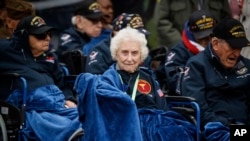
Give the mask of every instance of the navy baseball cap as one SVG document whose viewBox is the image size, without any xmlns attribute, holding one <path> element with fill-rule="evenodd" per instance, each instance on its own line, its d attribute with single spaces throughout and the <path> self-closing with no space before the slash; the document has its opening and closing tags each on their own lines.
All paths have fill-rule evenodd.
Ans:
<svg viewBox="0 0 250 141">
<path fill-rule="evenodd" d="M 51 30 L 53 30 L 56 28 L 48 26 L 42 18 L 38 16 L 28 16 L 24 18 L 20 20 L 20 21 L 17 26 L 16 31 L 21 30 L 25 30 L 30 34 L 41 34 Z"/>
<path fill-rule="evenodd" d="M 103 14 L 100 9 L 100 5 L 96 2 L 92 0 L 86 0 L 82 2 L 77 9 L 74 14 L 77 15 L 81 15 L 89 19 L 99 19 L 103 17 Z"/>
<path fill-rule="evenodd" d="M 213 15 L 210 11 L 204 10 L 198 10 L 194 12 L 193 12 L 189 18 L 189 19 L 188 23 L 189 29 L 193 34 L 195 37 L 199 39 L 210 36 L 210 35 L 212 32 L 213 28 L 216 24 L 216 21 Z"/>
<path fill-rule="evenodd" d="M 112 23 L 113 29 L 114 31 L 118 31 L 122 29 L 127 27 L 128 26 L 132 28 L 136 29 L 142 33 L 146 35 L 148 35 L 151 33 L 145 29 L 144 26 L 141 16 L 138 14 L 134 14 L 122 13 L 122 14 L 118 16 L 118 17 L 114 19 Z"/>
<path fill-rule="evenodd" d="M 243 26 L 240 21 L 237 20 L 232 18 L 225 18 L 218 23 L 213 30 L 212 36 L 222 39 L 223 39 L 233 48 L 242 48 L 248 46 L 250 46 L 250 43 L 246 37 L 246 34 Z"/>
</svg>

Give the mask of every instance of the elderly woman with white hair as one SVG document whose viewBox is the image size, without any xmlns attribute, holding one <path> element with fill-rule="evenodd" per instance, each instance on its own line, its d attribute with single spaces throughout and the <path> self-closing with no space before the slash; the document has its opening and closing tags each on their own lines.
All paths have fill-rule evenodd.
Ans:
<svg viewBox="0 0 250 141">
<path fill-rule="evenodd" d="M 152 76 L 150 72 L 142 67 L 140 69 L 140 63 L 141 65 L 148 55 L 149 49 L 148 51 L 147 42 L 145 35 L 139 32 L 138 30 L 127 27 L 125 30 L 121 30 L 112 38 L 111 43 L 110 49 L 112 58 L 118 63 L 113 65 L 110 69 L 105 72 L 104 75 L 110 74 L 117 75 L 119 80 L 123 86 L 121 90 L 129 95 L 135 102 L 138 108 L 145 108 L 145 107 L 158 109 L 162 109 L 167 110 L 165 99 L 161 90 L 157 83 Z"/>
<path fill-rule="evenodd" d="M 104 141 L 115 140 L 123 140 L 130 141 L 134 140 L 139 141 L 151 141 L 155 140 L 160 141 L 166 141 L 170 140 L 181 141 L 192 141 L 195 133 L 195 127 L 179 114 L 172 111 L 168 111 L 167 103 L 161 90 L 151 71 L 146 68 L 140 66 L 147 56 L 149 51 L 147 45 L 146 47 L 147 41 L 145 35 L 137 30 L 130 27 L 123 28 L 111 40 L 111 44 L 110 48 L 112 59 L 117 62 L 112 65 L 102 75 L 98 75 L 87 73 L 83 73 L 78 76 L 75 83 L 75 90 L 79 95 L 78 104 L 79 120 L 82 122 L 85 133 L 84 138 L 87 140 L 93 140 L 99 138 Z"/>
</svg>

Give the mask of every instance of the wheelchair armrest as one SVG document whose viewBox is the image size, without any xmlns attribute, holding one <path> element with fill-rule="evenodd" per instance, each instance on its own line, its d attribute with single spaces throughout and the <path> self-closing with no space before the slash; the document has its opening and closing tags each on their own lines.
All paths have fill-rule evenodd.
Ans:
<svg viewBox="0 0 250 141">
<path fill-rule="evenodd" d="M 62 62 L 59 62 L 59 66 L 62 67 L 66 67 L 66 64 Z"/>
<path fill-rule="evenodd" d="M 169 102 L 196 102 L 195 98 L 186 96 L 172 96 L 166 95 L 165 97 L 168 103 Z"/>
<path fill-rule="evenodd" d="M 0 73 L 0 78 L 3 79 L 17 79 L 21 78 L 21 75 L 17 73 Z"/>
<path fill-rule="evenodd" d="M 152 60 L 158 61 L 165 60 L 165 58 L 168 52 L 168 48 L 165 46 L 160 46 L 156 48 L 150 50 L 149 54 L 152 58 Z"/>
<path fill-rule="evenodd" d="M 196 126 L 196 137 L 198 141 L 199 141 L 200 133 L 200 108 L 195 98 L 190 97 L 186 96 L 171 96 L 165 95 L 167 102 L 171 108 L 171 109 L 184 115 L 189 118 L 189 120 L 193 122 Z M 195 119 L 193 118 L 194 116 L 195 118 Z"/>
<path fill-rule="evenodd" d="M 195 112 L 195 110 L 191 108 L 183 107 L 172 107 L 171 109 L 180 113 L 184 112 L 185 113 L 194 114 Z"/>
<path fill-rule="evenodd" d="M 194 110 L 191 106 L 191 102 L 195 102 L 195 99 L 191 97 L 183 96 L 169 96 L 167 95 L 165 96 L 168 103 L 172 104 L 171 109 L 180 113 L 187 115 L 194 115 L 195 113 L 195 108 Z M 186 105 L 184 106 L 178 106 L 180 105 Z M 188 106 L 190 107 L 185 107 Z M 180 103 L 182 104 L 179 104 Z"/>
</svg>

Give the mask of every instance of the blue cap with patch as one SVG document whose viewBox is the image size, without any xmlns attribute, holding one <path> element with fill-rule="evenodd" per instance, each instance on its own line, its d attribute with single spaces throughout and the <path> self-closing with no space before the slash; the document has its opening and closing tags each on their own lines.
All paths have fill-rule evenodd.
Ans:
<svg viewBox="0 0 250 141">
<path fill-rule="evenodd" d="M 82 1 L 84 2 L 80 4 L 78 8 L 75 12 L 75 15 L 81 15 L 89 19 L 99 19 L 103 17 L 103 14 L 100 9 L 100 6 L 96 1 L 92 0 L 84 0 L 86 1 Z"/>
<path fill-rule="evenodd" d="M 48 26 L 42 18 L 38 16 L 28 16 L 24 18 L 20 20 L 20 21 L 17 26 L 16 31 L 21 30 L 25 30 L 30 34 L 40 34 L 44 33 L 48 31 L 55 30 L 55 28 L 53 27 Z"/>
<path fill-rule="evenodd" d="M 122 14 L 117 17 L 117 18 L 113 20 L 112 25 L 113 25 L 113 29 L 114 31 L 118 31 L 128 26 L 132 28 L 136 29 L 142 33 L 146 35 L 148 35 L 151 33 L 145 29 L 144 30 L 144 25 L 142 19 L 139 14 L 134 14 L 122 13 Z"/>
<path fill-rule="evenodd" d="M 189 19 L 188 24 L 190 30 L 194 35 L 196 38 L 200 39 L 205 37 L 209 37 L 212 32 L 213 29 L 217 22 L 215 18 L 211 12 L 206 10 L 198 10 L 194 12 L 193 12 Z"/>
</svg>

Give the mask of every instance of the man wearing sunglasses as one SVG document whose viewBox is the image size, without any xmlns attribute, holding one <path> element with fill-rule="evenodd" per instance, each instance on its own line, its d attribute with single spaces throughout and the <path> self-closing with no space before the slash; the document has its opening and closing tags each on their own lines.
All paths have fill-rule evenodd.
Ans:
<svg viewBox="0 0 250 141">
<path fill-rule="evenodd" d="M 49 46 L 51 38 L 50 32 L 55 28 L 46 25 L 46 24 L 42 18 L 38 16 L 29 16 L 22 19 L 17 26 L 12 38 L 9 40 L 3 40 L 1 43 L 0 54 L 0 72 L 4 72 L 8 73 L 10 72 L 19 74 L 25 78 L 27 82 L 28 93 L 26 101 L 26 124 L 24 130 L 26 140 L 34 139 L 35 140 L 68 140 L 73 133 L 81 127 L 78 121 L 78 115 L 74 97 L 72 92 L 69 88 L 65 87 L 63 79 L 64 75 L 62 70 L 59 65 L 55 54 L 49 51 Z M 6 101 L 18 107 L 21 105 L 20 100 L 22 100 L 22 94 L 20 85 L 18 82 L 14 82 L 13 87 L 13 92 L 7 97 Z M 50 134 L 52 133 L 57 133 L 56 135 Z"/>
<path fill-rule="evenodd" d="M 90 42 L 91 38 L 96 37 L 98 37 L 101 33 L 103 27 L 102 20 L 103 14 L 100 10 L 100 5 L 96 2 L 91 0 L 87 0 L 80 4 L 78 8 L 76 10 L 73 17 L 72 18 L 72 22 L 73 26 L 63 31 L 59 36 L 59 45 L 57 51 L 58 56 L 60 61 L 64 62 L 65 59 L 63 58 L 64 54 L 70 51 L 76 50 L 80 50 L 83 51 L 83 46 L 88 43 Z"/>
</svg>

